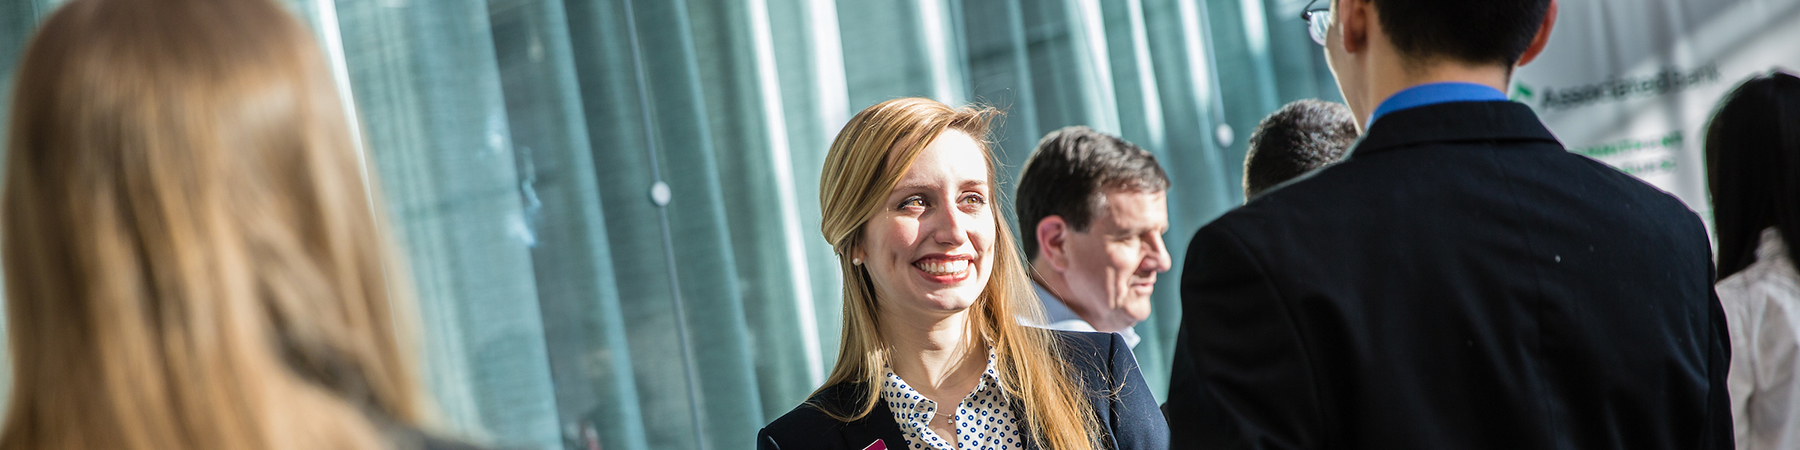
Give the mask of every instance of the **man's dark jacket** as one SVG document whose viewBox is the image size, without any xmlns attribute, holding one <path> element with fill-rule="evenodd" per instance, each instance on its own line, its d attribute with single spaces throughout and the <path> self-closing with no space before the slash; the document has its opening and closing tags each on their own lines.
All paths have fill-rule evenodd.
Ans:
<svg viewBox="0 0 1800 450">
<path fill-rule="evenodd" d="M 1347 160 L 1261 196 L 1200 229 L 1189 248 L 1181 282 L 1183 309 L 1167 407 L 1175 448 L 1244 449 L 1730 449 L 1733 437 L 1725 381 L 1729 353 L 1724 317 L 1714 291 L 1709 241 L 1700 219 L 1675 198 L 1599 162 L 1567 152 L 1527 106 L 1510 102 L 1456 102 L 1396 111 L 1375 121 Z"/>
<path fill-rule="evenodd" d="M 1062 355 L 1087 389 L 1089 400 L 1095 407 L 1097 421 L 1105 435 L 1101 440 L 1108 450 L 1159 450 L 1168 448 L 1169 428 L 1140 372 L 1130 348 L 1116 333 L 1053 331 L 1062 345 Z M 820 407 L 843 411 L 851 410 L 867 391 L 863 383 L 833 385 L 813 396 L 809 401 L 774 421 L 761 430 L 757 439 L 759 450 L 814 449 L 864 450 L 879 438 L 889 450 L 910 449 L 890 409 L 879 401 L 873 411 L 861 419 L 847 423 L 838 421 L 820 411 Z M 1027 437 L 1019 449 L 1040 448 Z M 1024 424 L 1028 434 L 1030 424 Z"/>
</svg>

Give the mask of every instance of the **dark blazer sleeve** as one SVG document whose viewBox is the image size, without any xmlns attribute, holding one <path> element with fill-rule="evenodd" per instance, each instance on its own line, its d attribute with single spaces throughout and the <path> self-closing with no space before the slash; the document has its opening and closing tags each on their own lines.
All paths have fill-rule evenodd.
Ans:
<svg viewBox="0 0 1800 450">
<path fill-rule="evenodd" d="M 1166 411 L 1174 449 L 1319 449 L 1325 436 L 1320 436 L 1325 421 L 1314 375 L 1294 312 L 1276 289 L 1277 283 L 1243 241 L 1218 221 L 1201 229 L 1190 244 L 1181 283 L 1183 311 L 1174 357 Z"/>
<path fill-rule="evenodd" d="M 1169 426 L 1159 409 L 1154 397 L 1143 377 L 1129 345 L 1117 333 L 1106 333 L 1110 338 L 1109 379 L 1115 380 L 1109 400 L 1109 426 L 1119 450 L 1146 449 L 1162 450 L 1169 448 Z"/>
<path fill-rule="evenodd" d="M 1709 420 L 1702 434 L 1704 440 L 1696 448 L 1728 450 L 1736 447 L 1734 424 L 1730 413 L 1731 409 L 1727 380 L 1732 354 L 1727 320 L 1715 287 L 1708 288 L 1708 311 L 1712 339 L 1708 346 L 1708 382 L 1709 386 L 1707 412 Z M 1716 270 L 1711 261 L 1706 261 L 1709 279 L 1716 281 Z"/>
</svg>

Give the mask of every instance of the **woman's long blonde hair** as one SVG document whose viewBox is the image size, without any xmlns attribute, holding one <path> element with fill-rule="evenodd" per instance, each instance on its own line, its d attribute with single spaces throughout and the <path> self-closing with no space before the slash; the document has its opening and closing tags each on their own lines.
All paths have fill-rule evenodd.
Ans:
<svg viewBox="0 0 1800 450">
<path fill-rule="evenodd" d="M 831 417 L 847 422 L 866 417 L 879 402 L 879 382 L 889 361 L 890 347 L 879 331 L 878 300 L 865 267 L 851 263 L 851 255 L 863 244 L 861 232 L 920 152 L 942 133 L 955 128 L 977 139 L 988 162 L 989 186 L 996 186 L 994 158 L 985 138 L 997 110 L 982 108 L 954 109 L 931 99 L 903 98 L 876 104 L 855 115 L 837 136 L 828 153 L 821 182 L 822 231 L 837 253 L 844 278 L 844 321 L 840 355 L 825 387 L 860 382 L 866 387 L 855 411 L 836 411 L 814 404 Z M 1020 325 L 1017 318 L 1042 316 L 1024 268 L 1023 261 L 1009 227 L 996 222 L 997 233 L 991 255 L 994 265 L 988 282 L 980 297 L 971 305 L 970 323 L 997 353 L 996 368 L 1006 392 L 1018 399 L 1033 438 L 1047 449 L 1095 449 L 1101 433 L 1083 387 L 1058 353 L 1058 343 L 1048 330 Z M 991 217 L 1002 217 L 998 201 L 990 202 Z"/>
<path fill-rule="evenodd" d="M 421 421 L 423 401 L 412 367 L 410 297 L 370 203 L 376 187 L 364 183 L 345 112 L 313 36 L 280 6 L 268 0 L 70 0 L 42 24 L 20 64 L 9 132 L 0 228 L 14 387 L 0 439 L 0 449 L 386 449 L 382 423 L 413 425 Z"/>
</svg>

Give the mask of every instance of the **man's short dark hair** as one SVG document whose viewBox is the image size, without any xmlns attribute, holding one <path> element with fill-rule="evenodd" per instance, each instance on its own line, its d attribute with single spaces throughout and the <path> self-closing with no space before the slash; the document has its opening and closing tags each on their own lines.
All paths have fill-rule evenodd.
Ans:
<svg viewBox="0 0 1800 450">
<path fill-rule="evenodd" d="M 1094 212 L 1103 204 L 1107 191 L 1163 192 L 1169 188 L 1169 180 L 1153 154 L 1121 138 L 1099 132 L 1084 126 L 1071 126 L 1051 132 L 1042 139 L 1024 165 L 1015 205 L 1023 237 L 1022 241 L 1027 258 L 1034 258 L 1037 253 L 1036 229 L 1039 222 L 1050 215 L 1061 216 L 1074 231 L 1081 232 L 1088 230 Z"/>
<path fill-rule="evenodd" d="M 1257 196 L 1271 188 L 1308 172 L 1338 162 L 1359 136 L 1352 111 L 1343 104 L 1307 99 L 1290 103 L 1264 119 L 1251 133 L 1244 165 L 1244 191 L 1246 200 Z"/>
<path fill-rule="evenodd" d="M 1427 61 L 1443 58 L 1472 64 L 1498 64 L 1510 67 L 1520 59 L 1539 30 L 1551 0 L 1372 0 L 1380 16 L 1380 24 L 1396 48 L 1402 55 L 1417 61 Z"/>
</svg>

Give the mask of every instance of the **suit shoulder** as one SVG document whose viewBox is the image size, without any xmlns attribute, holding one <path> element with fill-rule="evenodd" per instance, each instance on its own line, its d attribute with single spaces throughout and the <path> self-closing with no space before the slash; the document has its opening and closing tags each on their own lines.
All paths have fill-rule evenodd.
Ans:
<svg viewBox="0 0 1800 450">
<path fill-rule="evenodd" d="M 1103 352 L 1109 348 L 1114 337 L 1114 333 L 1079 331 L 1051 330 L 1058 341 L 1065 347 L 1065 351 L 1079 350 L 1084 351 Z"/>
<path fill-rule="evenodd" d="M 1119 355 L 1119 349 L 1123 348 L 1128 349 L 1121 338 L 1114 333 L 1053 330 L 1060 345 L 1060 352 L 1067 362 L 1071 364 L 1072 368 L 1086 374 L 1096 374 L 1110 371 Z"/>
<path fill-rule="evenodd" d="M 1317 214 L 1322 210 L 1334 210 L 1361 203 L 1372 193 L 1391 191 L 1385 184 L 1394 182 L 1395 177 L 1382 174 L 1390 171 L 1380 162 L 1346 160 L 1342 163 L 1320 169 L 1270 190 L 1228 211 L 1201 227 L 1199 235 L 1228 235 L 1238 239 L 1251 238 L 1273 228 L 1305 227 L 1330 221 L 1340 216 Z"/>
<path fill-rule="evenodd" d="M 1314 213 L 1320 209 L 1313 203 L 1321 197 L 1310 197 L 1306 194 L 1294 195 L 1297 191 L 1270 193 L 1249 203 L 1227 212 L 1196 230 L 1190 240 L 1185 256 L 1189 269 L 1184 269 L 1180 279 L 1185 279 L 1198 262 L 1209 261 L 1214 265 L 1222 258 L 1232 260 L 1234 264 L 1245 262 L 1244 257 L 1267 264 L 1266 256 L 1260 251 L 1285 245 L 1293 241 L 1295 237 L 1308 237 L 1337 232 L 1341 228 L 1335 225 L 1341 215 Z M 1276 194 L 1290 194 L 1276 198 Z M 1296 190 L 1308 187 L 1295 186 Z"/>
<path fill-rule="evenodd" d="M 777 431 L 792 430 L 814 430 L 830 426 L 840 422 L 826 414 L 812 402 L 808 401 L 797 406 L 765 426 L 764 430 L 773 434 Z"/>
<path fill-rule="evenodd" d="M 1582 165 L 1615 187 L 1629 202 L 1613 203 L 1619 207 L 1628 207 L 1622 205 L 1642 205 L 1644 212 L 1652 215 L 1654 222 L 1665 225 L 1672 222 L 1685 226 L 1684 232 L 1699 231 L 1704 234 L 1704 224 L 1696 212 L 1678 197 L 1639 178 L 1619 170 L 1605 163 L 1577 153 L 1566 152 L 1562 155 L 1574 164 Z"/>
<path fill-rule="evenodd" d="M 833 427 L 841 427 L 842 423 L 824 413 L 809 401 L 798 406 L 763 427 L 758 434 L 759 446 L 762 441 L 779 444 L 781 448 L 818 448 L 824 444 L 818 441 Z"/>
<path fill-rule="evenodd" d="M 842 427 L 844 423 L 826 413 L 821 407 L 843 408 L 847 410 L 855 395 L 862 392 L 860 383 L 851 385 L 837 385 L 821 390 L 806 401 L 769 423 L 761 429 L 761 434 L 785 443 L 808 442 L 818 438 L 821 432 L 837 427 Z"/>
</svg>

